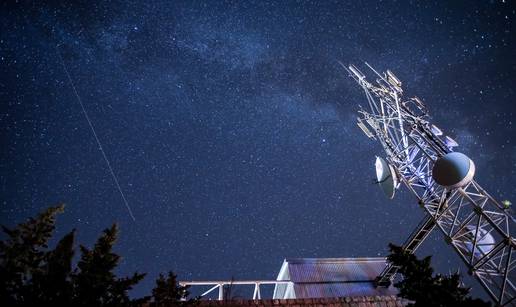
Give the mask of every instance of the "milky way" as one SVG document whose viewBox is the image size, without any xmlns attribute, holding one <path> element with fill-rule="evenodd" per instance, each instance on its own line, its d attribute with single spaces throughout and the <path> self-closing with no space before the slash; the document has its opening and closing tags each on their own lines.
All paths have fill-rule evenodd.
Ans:
<svg viewBox="0 0 516 307">
<path fill-rule="evenodd" d="M 372 182 L 375 156 L 383 153 L 379 145 L 367 139 L 355 124 L 357 105 L 366 103 L 363 93 L 338 64 L 369 62 L 379 70 L 391 69 L 403 81 L 406 94 L 424 99 L 436 124 L 460 143 L 459 149 L 476 161 L 478 182 L 497 198 L 515 200 L 516 164 L 515 102 L 516 62 L 515 8 L 513 3 L 493 0 L 450 4 L 445 1 L 426 2 L 290 1 L 247 3 L 238 2 L 116 1 L 97 3 L 74 1 L 75 5 L 2 4 L 0 39 L 1 154 L 0 167 L 1 224 L 12 225 L 59 201 L 67 204 L 66 212 L 59 217 L 57 235 L 78 228 L 78 241 L 89 246 L 110 223 L 119 222 L 122 232 L 116 249 L 123 257 L 119 274 L 127 274 L 136 270 L 150 273 L 132 294 L 136 296 L 147 294 L 157 273 L 175 270 L 181 279 L 274 279 L 285 257 L 350 257 L 386 255 L 388 242 L 402 243 L 424 214 L 404 188 L 389 202 Z M 133 223 L 81 110 L 56 53 L 58 43 L 66 65 L 137 221 Z M 420 255 L 433 254 L 438 272 L 465 268 L 437 232 L 421 247 Z M 477 296 L 483 293 L 473 280 L 467 279 Z"/>
</svg>

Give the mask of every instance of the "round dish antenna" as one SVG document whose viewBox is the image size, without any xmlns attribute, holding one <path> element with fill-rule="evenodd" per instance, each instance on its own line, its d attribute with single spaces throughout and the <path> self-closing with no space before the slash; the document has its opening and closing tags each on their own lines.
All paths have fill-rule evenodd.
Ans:
<svg viewBox="0 0 516 307">
<path fill-rule="evenodd" d="M 488 231 L 481 227 L 478 227 L 478 234 L 475 240 L 475 232 L 477 229 L 471 225 L 467 225 L 463 230 L 459 232 L 459 236 L 465 236 L 470 240 L 464 244 L 469 252 L 474 254 L 477 259 L 479 259 L 490 252 L 494 248 L 496 244 L 494 237 Z M 476 239 L 475 250 L 473 250 L 473 243 Z"/>
<path fill-rule="evenodd" d="M 375 167 L 376 171 L 376 183 L 380 185 L 381 189 L 388 198 L 393 199 L 395 192 L 395 188 L 397 185 L 397 180 L 396 175 L 393 168 L 384 159 L 380 157 L 376 157 Z"/>
<path fill-rule="evenodd" d="M 472 160 L 471 160 L 464 154 L 457 152 L 451 152 L 439 158 L 435 163 L 432 170 L 432 178 L 440 185 L 450 189 L 462 187 L 468 184 L 473 179 L 475 172 L 475 166 Z"/>
</svg>

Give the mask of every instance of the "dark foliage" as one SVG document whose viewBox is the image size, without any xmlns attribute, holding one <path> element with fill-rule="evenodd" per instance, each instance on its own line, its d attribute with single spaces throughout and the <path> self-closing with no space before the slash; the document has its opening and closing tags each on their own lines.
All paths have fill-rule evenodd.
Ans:
<svg viewBox="0 0 516 307">
<path fill-rule="evenodd" d="M 54 251 L 48 252 L 48 242 L 55 228 L 55 216 L 64 210 L 64 205 L 49 208 L 35 218 L 31 218 L 12 229 L 2 226 L 3 231 L 7 236 L 6 240 L 0 242 L 0 306 L 10 306 L 21 304 L 30 305 L 37 301 L 57 303 L 63 298 L 64 292 L 69 291 L 69 286 L 66 282 L 62 289 L 51 294 L 43 292 L 49 285 L 45 285 L 45 279 L 51 275 L 57 279 L 55 284 L 64 283 L 59 275 L 68 269 L 66 262 L 58 263 L 58 259 L 67 253 L 67 245 L 73 242 L 73 232 L 62 239 Z"/>
<path fill-rule="evenodd" d="M 41 265 L 41 270 L 35 271 L 32 277 L 32 287 L 30 291 L 32 303 L 43 303 L 51 305 L 63 305 L 70 304 L 73 296 L 73 289 L 69 278 L 72 268 L 72 260 L 74 253 L 73 247 L 75 236 L 75 229 L 62 238 L 58 243 L 55 249 L 46 253 L 46 256 Z"/>
<path fill-rule="evenodd" d="M 173 272 L 169 272 L 167 277 L 161 274 L 156 281 L 156 287 L 152 291 L 152 296 L 153 302 L 155 306 L 191 306 L 196 304 L 198 300 L 194 299 L 186 300 L 189 294 L 188 290 L 188 286 L 183 286 L 179 285 L 177 281 L 177 276 Z"/>
<path fill-rule="evenodd" d="M 112 248 L 116 240 L 118 232 L 118 226 L 114 225 L 110 228 L 106 229 L 97 241 L 92 250 L 90 250 L 84 246 L 80 246 L 81 254 L 81 258 L 77 265 L 77 270 L 72 275 L 72 279 L 74 287 L 74 301 L 75 305 L 93 306 L 121 306 L 129 304 L 130 300 L 127 292 L 135 285 L 144 278 L 145 274 L 134 273 L 132 277 L 117 278 L 113 272 L 119 264 L 120 256 L 112 252 Z"/>
<path fill-rule="evenodd" d="M 426 257 L 421 260 L 414 255 L 406 252 L 400 247 L 389 243 L 391 253 L 388 257 L 388 261 L 394 265 L 399 267 L 398 272 L 403 275 L 403 280 L 394 284 L 399 290 L 399 296 L 414 302 L 411 306 L 420 307 L 424 306 L 459 307 L 463 306 L 480 307 L 486 307 L 492 305 L 479 299 L 474 299 L 468 296 L 470 289 L 462 287 L 459 274 L 452 274 L 448 276 L 444 276 L 439 274 L 434 275 L 434 271 L 431 266 L 431 256 Z"/>
<path fill-rule="evenodd" d="M 56 245 L 54 249 L 49 249 L 48 244 L 55 228 L 56 215 L 64 211 L 64 204 L 46 209 L 35 218 L 31 218 L 12 229 L 2 226 L 6 239 L 0 242 L 0 306 L 139 306 L 150 301 L 150 296 L 138 299 L 131 299 L 128 295 L 128 291 L 144 278 L 145 274 L 136 273 L 128 277 L 116 277 L 115 272 L 121 257 L 112 251 L 118 235 L 118 229 L 116 225 L 104 230 L 92 249 L 80 245 L 80 258 L 75 269 L 72 268 L 74 253 L 75 229 L 65 235 Z M 197 300 L 180 301 L 188 295 L 187 288 L 177 285 L 176 277 L 171 271 L 166 279 L 162 274 L 158 279 L 156 287 L 152 292 L 153 301 L 159 306 L 179 306 L 192 305 Z"/>
</svg>

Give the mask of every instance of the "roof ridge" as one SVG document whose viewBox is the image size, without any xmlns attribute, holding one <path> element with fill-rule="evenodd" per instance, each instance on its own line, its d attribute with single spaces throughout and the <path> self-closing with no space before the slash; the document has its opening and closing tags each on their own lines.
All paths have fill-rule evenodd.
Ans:
<svg viewBox="0 0 516 307">
<path fill-rule="evenodd" d="M 355 263 L 362 262 L 386 262 L 388 258 L 382 257 L 364 257 L 362 258 L 287 258 L 283 261 L 290 263 L 288 264 L 303 263 L 334 263 L 351 262 Z"/>
</svg>

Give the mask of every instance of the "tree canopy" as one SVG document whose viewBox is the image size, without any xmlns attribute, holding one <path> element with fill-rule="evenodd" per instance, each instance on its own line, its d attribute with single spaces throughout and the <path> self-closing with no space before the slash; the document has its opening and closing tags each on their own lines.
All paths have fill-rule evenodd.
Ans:
<svg viewBox="0 0 516 307">
<path fill-rule="evenodd" d="M 49 248 L 48 243 L 55 229 L 56 215 L 64 211 L 64 205 L 59 205 L 45 210 L 34 218 L 29 219 L 13 228 L 1 227 L 7 238 L 0 242 L 0 306 L 50 305 L 61 306 L 117 306 L 140 305 L 147 302 L 160 306 L 165 303 L 169 306 L 192 304 L 195 300 L 184 300 L 188 294 L 187 288 L 178 285 L 174 274 L 170 271 L 167 278 L 160 274 L 151 296 L 135 299 L 130 298 L 128 292 L 145 277 L 145 274 L 135 272 L 132 276 L 117 277 L 114 271 L 118 267 L 121 257 L 112 250 L 116 242 L 119 230 L 116 224 L 104 230 L 92 248 L 80 245 L 80 257 L 75 268 L 72 267 L 75 251 L 75 230 L 70 231 L 59 240 L 53 249 Z"/>
<path fill-rule="evenodd" d="M 393 265 L 398 267 L 398 272 L 403 276 L 402 280 L 393 285 L 399 289 L 398 295 L 413 302 L 408 306 L 420 307 L 425 306 L 448 307 L 459 307 L 463 306 L 480 307 L 492 305 L 479 299 L 474 299 L 469 296 L 470 289 L 463 287 L 458 273 L 448 275 L 434 274 L 434 270 L 431 266 L 431 255 L 420 260 L 413 254 L 404 251 L 402 247 L 391 244 L 388 244 L 391 252 L 387 260 Z"/>
</svg>

